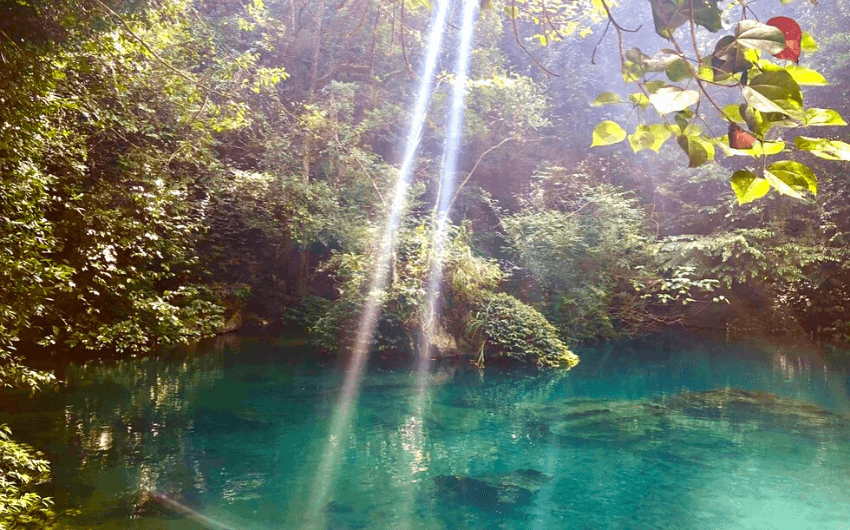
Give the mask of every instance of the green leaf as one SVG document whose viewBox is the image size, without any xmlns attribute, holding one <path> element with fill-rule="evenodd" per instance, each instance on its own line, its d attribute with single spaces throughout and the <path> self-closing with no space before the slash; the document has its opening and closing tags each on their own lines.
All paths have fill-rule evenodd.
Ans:
<svg viewBox="0 0 850 530">
<path fill-rule="evenodd" d="M 788 110 L 798 110 L 802 108 L 803 97 L 799 85 L 787 71 L 764 72 L 749 81 L 749 87 L 758 92 L 777 104 L 782 108 Z"/>
<path fill-rule="evenodd" d="M 717 0 L 659 0 L 650 0 L 656 32 L 662 37 L 668 39 L 672 34 L 674 30 L 692 18 L 696 24 L 700 25 L 712 32 L 716 32 L 722 29 L 721 12 L 717 5 Z M 690 11 L 693 4 L 693 12 Z"/>
<path fill-rule="evenodd" d="M 793 161 L 780 161 L 771 165 L 768 169 L 775 176 L 793 188 L 803 190 L 807 190 L 817 196 L 818 188 L 817 176 L 805 165 L 799 162 Z"/>
<path fill-rule="evenodd" d="M 766 179 L 758 177 L 748 171 L 742 170 L 734 173 L 731 178 L 731 186 L 737 197 L 739 204 L 744 204 L 762 197 L 768 193 L 770 189 L 770 184 Z"/>
<path fill-rule="evenodd" d="M 729 119 L 738 123 L 746 123 L 741 113 L 741 107 L 745 107 L 745 105 L 730 104 L 723 107 L 723 112 L 725 117 Z"/>
<path fill-rule="evenodd" d="M 775 54 L 780 52 L 786 47 L 785 34 L 778 28 L 750 19 L 739 21 L 735 28 L 735 41 L 742 47 L 764 51 L 771 54 Z"/>
<path fill-rule="evenodd" d="M 763 174 L 765 178 L 775 190 L 782 194 L 798 199 L 802 199 L 803 197 L 800 193 L 779 176 L 775 175 L 766 169 Z"/>
<path fill-rule="evenodd" d="M 742 88 L 742 93 L 746 101 L 756 109 L 762 112 L 772 112 L 788 114 L 793 117 L 802 117 L 802 94 L 798 85 L 787 71 L 770 71 L 758 75 L 750 80 L 749 85 Z"/>
<path fill-rule="evenodd" d="M 607 120 L 598 124 L 595 128 L 592 134 L 592 143 L 590 147 L 611 145 L 623 141 L 627 135 L 626 131 L 618 124 L 612 121 Z"/>
<path fill-rule="evenodd" d="M 809 52 L 818 51 L 819 47 L 813 38 L 810 34 L 804 31 L 801 40 L 801 50 Z"/>
<path fill-rule="evenodd" d="M 622 74 L 624 81 L 629 82 L 634 82 L 642 79 L 645 73 L 645 68 L 640 64 L 630 61 L 626 61 L 622 68 Z"/>
<path fill-rule="evenodd" d="M 701 166 L 709 160 L 713 160 L 715 153 L 714 145 L 698 136 L 694 136 L 690 135 L 686 136 L 678 136 L 677 141 L 679 145 L 689 158 L 689 167 L 693 168 Z"/>
<path fill-rule="evenodd" d="M 667 77 L 674 82 L 678 82 L 692 77 L 694 73 L 684 59 L 677 57 L 665 70 Z"/>
<path fill-rule="evenodd" d="M 640 92 L 634 93 L 629 95 L 629 99 L 636 104 L 645 109 L 649 103 L 649 98 L 644 94 Z"/>
<path fill-rule="evenodd" d="M 656 92 L 659 89 L 670 85 L 663 81 L 655 81 L 646 81 L 645 86 L 647 92 L 652 93 Z"/>
<path fill-rule="evenodd" d="M 672 134 L 668 127 L 663 124 L 658 124 L 644 125 L 642 124 L 637 126 L 635 133 L 628 137 L 630 145 L 635 153 L 645 149 L 651 149 L 658 153 L 663 144 Z"/>
<path fill-rule="evenodd" d="M 744 49 L 735 40 L 733 36 L 728 35 L 721 38 L 716 45 L 710 61 L 713 71 L 713 76 L 715 80 L 721 80 L 726 78 L 737 72 L 747 71 L 753 65 L 745 58 Z"/>
<path fill-rule="evenodd" d="M 520 11 L 519 13 L 519 8 L 515 6 L 505 6 L 504 10 L 507 16 L 511 19 L 516 19 L 519 17 Z"/>
<path fill-rule="evenodd" d="M 639 48 L 633 47 L 625 50 L 624 55 L 627 60 L 633 62 L 637 64 L 643 65 L 650 60 L 650 57 L 642 52 Z"/>
<path fill-rule="evenodd" d="M 680 131 L 684 131 L 689 127 L 690 121 L 694 116 L 694 112 L 689 109 L 685 109 L 685 110 L 677 112 L 674 117 L 674 120 L 679 127 Z"/>
<path fill-rule="evenodd" d="M 782 141 L 760 141 L 755 143 L 752 149 L 756 157 L 769 156 L 781 153 L 786 149 L 786 144 Z"/>
<path fill-rule="evenodd" d="M 829 109 L 811 108 L 806 110 L 805 119 L 805 126 L 846 126 L 847 124 L 843 118 L 835 110 Z"/>
<path fill-rule="evenodd" d="M 762 59 L 757 62 L 757 66 L 762 72 L 773 71 L 787 71 L 791 76 L 799 85 L 812 86 L 824 86 L 829 84 L 824 76 L 815 70 L 808 68 L 792 64 L 787 66 L 780 66 L 766 59 Z"/>
<path fill-rule="evenodd" d="M 660 115 L 683 110 L 697 103 L 700 97 L 699 92 L 692 90 L 684 90 L 678 87 L 670 86 L 658 90 L 649 96 L 650 101 Z"/>
<path fill-rule="evenodd" d="M 620 96 L 621 95 L 611 92 L 604 92 L 597 97 L 591 104 L 591 106 L 596 107 L 604 105 L 620 103 L 623 101 Z"/>
<path fill-rule="evenodd" d="M 714 69 L 711 67 L 710 62 L 701 62 L 697 73 L 697 77 L 702 80 L 711 82 L 715 81 Z"/>
<path fill-rule="evenodd" d="M 815 70 L 797 65 L 790 65 L 784 68 L 799 85 L 810 86 L 823 86 L 828 85 L 828 83 L 824 76 Z"/>
<path fill-rule="evenodd" d="M 798 149 L 811 152 L 814 155 L 827 160 L 837 160 L 850 161 L 850 144 L 841 141 L 800 136 L 795 139 L 795 144 Z"/>
</svg>

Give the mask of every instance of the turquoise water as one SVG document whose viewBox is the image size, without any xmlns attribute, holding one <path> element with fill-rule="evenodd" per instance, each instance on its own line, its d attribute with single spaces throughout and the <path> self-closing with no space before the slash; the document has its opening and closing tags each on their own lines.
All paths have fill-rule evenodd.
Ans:
<svg viewBox="0 0 850 530">
<path fill-rule="evenodd" d="M 583 362 L 570 373 L 503 372 L 448 364 L 436 367 L 424 417 L 413 417 L 411 394 L 416 382 L 404 367 L 373 366 L 366 375 L 352 425 L 345 439 L 339 475 L 322 478 L 332 481 L 332 497 L 320 523 L 328 529 L 833 529 L 850 529 L 850 407 L 847 369 L 825 361 L 813 352 L 787 346 L 727 344 L 671 335 L 603 347 L 578 349 Z M 195 352 L 162 358 L 67 367 L 63 390 L 13 404 L 0 419 L 52 458 L 57 482 L 51 492 L 59 509 L 75 509 L 63 521 L 74 528 L 300 530 L 344 372 L 281 340 L 228 337 L 199 346 Z"/>
</svg>

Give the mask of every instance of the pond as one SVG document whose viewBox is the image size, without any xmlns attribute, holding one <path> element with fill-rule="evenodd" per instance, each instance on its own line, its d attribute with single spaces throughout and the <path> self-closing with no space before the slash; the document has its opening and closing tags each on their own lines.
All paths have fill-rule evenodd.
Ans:
<svg viewBox="0 0 850 530">
<path fill-rule="evenodd" d="M 582 362 L 569 373 L 547 373 L 483 370 L 457 363 L 436 366 L 422 416 L 413 415 L 414 378 L 406 367 L 371 366 L 365 376 L 350 428 L 342 441 L 341 464 L 328 479 L 333 486 L 319 526 L 331 529 L 713 529 L 845 528 L 850 518 L 850 407 L 847 369 L 824 360 L 816 352 L 784 345 L 727 343 L 680 335 L 662 335 L 639 340 L 578 349 Z M 73 510 L 62 520 L 67 526 L 106 529 L 302 529 L 345 370 L 284 339 L 228 336 L 201 345 L 192 353 L 111 363 L 67 366 L 62 390 L 14 402 L 0 417 L 16 434 L 46 452 L 54 463 L 56 483 L 51 492 L 60 510 Z"/>
</svg>

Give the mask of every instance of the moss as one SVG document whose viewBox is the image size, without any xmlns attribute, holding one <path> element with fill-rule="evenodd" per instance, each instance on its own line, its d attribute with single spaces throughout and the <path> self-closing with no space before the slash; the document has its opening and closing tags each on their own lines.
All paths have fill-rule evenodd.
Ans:
<svg viewBox="0 0 850 530">
<path fill-rule="evenodd" d="M 559 339 L 557 330 L 542 314 L 530 306 L 505 293 L 486 293 L 480 302 L 480 306 L 475 318 L 477 326 L 483 335 L 482 352 L 486 351 L 489 356 L 503 357 L 525 363 L 544 367 L 569 369 L 578 364 L 579 358 Z"/>
</svg>

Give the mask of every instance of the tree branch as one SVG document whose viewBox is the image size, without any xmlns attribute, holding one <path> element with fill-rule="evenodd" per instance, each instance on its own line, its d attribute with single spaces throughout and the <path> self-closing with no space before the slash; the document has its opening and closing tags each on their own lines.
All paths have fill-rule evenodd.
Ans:
<svg viewBox="0 0 850 530">
<path fill-rule="evenodd" d="M 525 46 L 520 39 L 515 16 L 512 16 L 511 19 L 513 32 L 516 42 L 527 55 L 531 58 L 538 68 L 539 68 L 549 77 L 559 77 L 558 75 L 545 68 L 539 61 Z M 512 0 L 512 15 L 519 12 L 517 6 L 516 8 L 515 0 Z"/>
<path fill-rule="evenodd" d="M 516 139 L 512 137 L 508 137 L 483 152 L 478 158 L 470 171 L 462 182 L 457 188 L 449 204 L 449 209 L 453 205 L 461 190 L 471 178 L 486 155 L 498 148 L 507 142 Z"/>
</svg>

